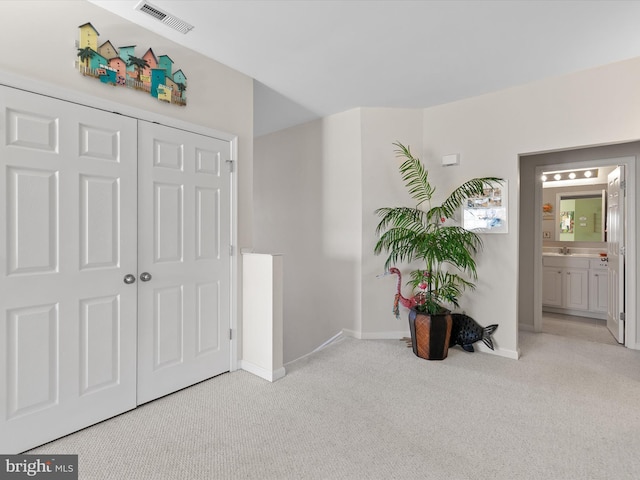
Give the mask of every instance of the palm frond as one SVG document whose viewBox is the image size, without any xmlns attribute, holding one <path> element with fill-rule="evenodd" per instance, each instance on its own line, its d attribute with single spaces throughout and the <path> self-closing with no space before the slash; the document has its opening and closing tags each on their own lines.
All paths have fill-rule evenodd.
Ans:
<svg viewBox="0 0 640 480">
<path fill-rule="evenodd" d="M 473 290 L 475 288 L 475 284 L 458 275 L 447 272 L 440 272 L 441 276 L 439 284 L 439 289 L 436 293 L 438 298 L 442 301 L 457 307 L 459 306 L 458 300 L 465 289 Z"/>
<path fill-rule="evenodd" d="M 410 262 L 416 258 L 424 259 L 428 266 L 432 266 L 434 260 L 430 253 L 437 246 L 434 237 L 437 232 L 437 226 L 430 223 L 426 212 L 416 208 L 397 207 L 395 208 L 383 208 L 376 210 L 377 214 L 382 217 L 376 229 L 376 233 L 379 237 L 374 250 L 375 255 L 385 252 L 391 252 L 385 263 L 385 268 L 399 262 Z M 423 252 L 427 254 L 425 258 Z"/>
<path fill-rule="evenodd" d="M 452 217 L 455 213 L 463 204 L 465 200 L 471 197 L 482 195 L 485 188 L 493 188 L 502 184 L 503 180 L 496 177 L 483 177 L 481 178 L 475 178 L 467 181 L 455 189 L 444 202 L 440 205 L 440 211 L 443 217 Z"/>
<path fill-rule="evenodd" d="M 453 266 L 457 269 L 475 278 L 477 274 L 476 270 L 475 255 L 482 247 L 482 239 L 477 233 L 470 231 L 458 226 L 443 226 L 434 230 L 431 236 L 431 242 L 422 246 L 428 251 L 418 250 L 418 258 L 425 258 L 429 257 L 433 263 L 443 264 L 447 263 Z"/>
<path fill-rule="evenodd" d="M 398 157 L 404 157 L 405 161 L 401 164 L 400 169 L 401 176 L 407 187 L 410 195 L 417 201 L 417 207 L 423 203 L 430 201 L 436 188 L 431 186 L 428 180 L 428 172 L 424 167 L 421 161 L 413 156 L 409 146 L 405 146 L 399 142 L 393 144 L 399 148 L 395 151 Z"/>
<path fill-rule="evenodd" d="M 376 229 L 376 234 L 379 234 L 386 229 L 390 227 L 396 227 L 413 229 L 419 231 L 428 227 L 428 218 L 425 212 L 415 208 L 405 207 L 379 208 L 375 212 L 381 219 Z"/>
<path fill-rule="evenodd" d="M 406 283 L 414 288 L 423 283 L 428 283 L 429 286 L 422 296 L 424 300 L 424 309 L 429 313 L 434 314 L 444 309 L 446 304 L 459 308 L 459 298 L 466 289 L 475 290 L 475 284 L 455 273 L 440 271 L 427 272 L 423 270 L 411 271 L 411 281 Z"/>
</svg>

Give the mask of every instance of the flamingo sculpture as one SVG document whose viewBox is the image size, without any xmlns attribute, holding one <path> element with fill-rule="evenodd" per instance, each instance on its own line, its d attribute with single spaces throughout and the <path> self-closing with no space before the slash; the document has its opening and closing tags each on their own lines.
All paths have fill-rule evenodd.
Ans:
<svg viewBox="0 0 640 480">
<path fill-rule="evenodd" d="M 400 318 L 399 311 L 399 304 L 401 304 L 408 309 L 415 307 L 418 303 L 416 297 L 407 298 L 402 295 L 401 290 L 401 286 L 402 278 L 401 273 L 398 268 L 392 267 L 383 275 L 394 274 L 398 276 L 397 285 L 397 291 L 394 299 L 393 312 L 396 318 Z"/>
</svg>

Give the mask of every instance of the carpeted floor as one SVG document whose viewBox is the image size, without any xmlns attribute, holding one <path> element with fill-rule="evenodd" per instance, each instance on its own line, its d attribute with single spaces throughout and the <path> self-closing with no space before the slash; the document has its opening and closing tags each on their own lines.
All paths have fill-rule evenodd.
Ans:
<svg viewBox="0 0 640 480">
<path fill-rule="evenodd" d="M 28 453 L 79 454 L 80 479 L 156 480 L 171 479 L 567 479 L 640 479 L 640 351 L 555 335 L 524 333 L 520 334 L 521 359 L 516 361 L 481 353 L 468 354 L 456 346 L 445 361 L 431 362 L 417 359 L 401 340 L 369 341 L 343 338 L 320 351 L 290 365 L 284 378 L 272 384 L 243 371 L 226 374 L 145 405 L 140 408 L 41 447 Z"/>
</svg>

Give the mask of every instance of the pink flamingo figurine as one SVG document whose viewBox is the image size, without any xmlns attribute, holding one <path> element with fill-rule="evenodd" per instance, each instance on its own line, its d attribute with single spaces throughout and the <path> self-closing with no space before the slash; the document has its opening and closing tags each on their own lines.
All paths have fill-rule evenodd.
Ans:
<svg viewBox="0 0 640 480">
<path fill-rule="evenodd" d="M 418 303 L 416 297 L 407 298 L 402 295 L 401 290 L 401 286 L 402 278 L 401 273 L 398 268 L 392 267 L 384 275 L 393 274 L 398 275 L 397 286 L 397 292 L 395 296 L 394 301 L 393 312 L 397 319 L 399 317 L 399 302 L 408 309 L 415 307 Z"/>
</svg>

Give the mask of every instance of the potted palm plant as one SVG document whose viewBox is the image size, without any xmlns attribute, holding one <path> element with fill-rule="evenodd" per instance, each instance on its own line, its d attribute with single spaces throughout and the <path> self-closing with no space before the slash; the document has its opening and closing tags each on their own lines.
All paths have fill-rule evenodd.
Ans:
<svg viewBox="0 0 640 480">
<path fill-rule="evenodd" d="M 400 294 L 401 281 L 399 275 L 394 310 L 398 317 L 398 301 L 410 309 L 409 319 L 413 350 L 418 357 L 429 359 L 443 359 L 447 357 L 452 325 L 452 320 L 449 307 L 459 307 L 459 297 L 465 289 L 474 289 L 477 276 L 475 254 L 482 248 L 482 240 L 478 233 L 446 222 L 457 213 L 466 199 L 483 194 L 484 188 L 492 188 L 501 184 L 503 180 L 496 177 L 475 178 L 467 181 L 458 187 L 438 207 L 430 204 L 436 189 L 429 182 L 428 173 L 421 161 L 412 155 L 409 147 L 397 142 L 396 156 L 405 159 L 399 168 L 403 180 L 416 204 L 412 207 L 387 207 L 377 209 L 375 213 L 381 218 L 376 230 L 378 239 L 373 252 L 377 255 L 383 252 L 388 253 L 384 269 L 400 275 L 399 269 L 390 267 L 399 263 L 421 262 L 423 266 L 411 272 L 410 284 L 414 293 L 407 299 Z"/>
</svg>

